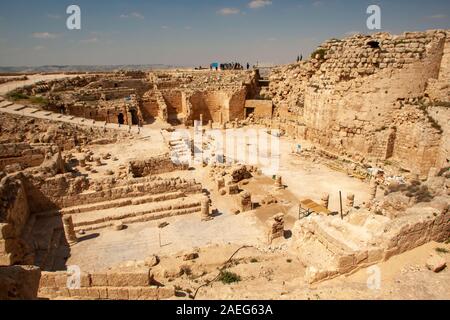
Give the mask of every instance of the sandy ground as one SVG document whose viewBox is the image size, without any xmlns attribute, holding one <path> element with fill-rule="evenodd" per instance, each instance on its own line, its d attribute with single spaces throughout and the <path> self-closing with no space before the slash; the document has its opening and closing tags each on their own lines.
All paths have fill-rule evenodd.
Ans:
<svg viewBox="0 0 450 320">
<path fill-rule="evenodd" d="M 252 263 L 244 260 L 229 269 L 242 277 L 242 281 L 236 284 L 228 285 L 216 282 L 211 286 L 201 289 L 197 299 L 248 299 L 281 300 L 298 299 L 306 300 L 349 299 L 362 299 L 366 300 L 381 299 L 450 299 L 450 271 L 448 267 L 439 273 L 434 273 L 425 267 L 425 263 L 430 254 L 434 252 L 436 247 L 450 249 L 450 245 L 441 244 L 432 242 L 379 264 L 375 268 L 379 269 L 380 280 L 379 285 L 373 285 L 374 269 L 362 269 L 349 276 L 342 276 L 328 281 L 313 285 L 307 284 L 304 279 L 304 267 L 293 257 L 279 253 L 271 254 L 269 259 L 265 261 L 265 255 L 259 255 L 254 252 L 241 252 L 236 259 L 248 256 L 256 257 L 257 263 Z M 447 265 L 450 261 L 450 254 L 440 254 L 447 259 Z M 191 283 L 192 287 L 196 288 L 197 283 Z"/>
<path fill-rule="evenodd" d="M 71 248 L 71 256 L 68 261 L 67 265 L 78 265 L 83 270 L 95 271 L 107 268 L 123 262 L 135 260 L 140 261 L 153 254 L 164 255 L 171 255 L 184 250 L 192 250 L 196 247 L 203 247 L 215 244 L 235 244 L 240 245 L 247 244 L 258 245 L 264 238 L 264 232 L 258 225 L 258 221 L 251 215 L 243 215 L 237 216 L 222 214 L 207 222 L 201 222 L 199 216 L 193 215 L 164 219 L 169 225 L 163 229 L 159 230 L 158 225 L 161 221 L 157 221 L 129 225 L 127 229 L 120 231 L 115 231 L 111 229 L 103 229 L 98 232 L 89 233 L 84 237 L 89 240 L 81 241 Z M 161 247 L 158 239 L 161 233 Z"/>
</svg>

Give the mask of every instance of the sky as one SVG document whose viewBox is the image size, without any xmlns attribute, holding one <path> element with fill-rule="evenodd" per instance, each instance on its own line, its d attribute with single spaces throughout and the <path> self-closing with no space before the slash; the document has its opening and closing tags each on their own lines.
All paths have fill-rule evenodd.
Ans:
<svg viewBox="0 0 450 320">
<path fill-rule="evenodd" d="M 226 0 L 47 0 L 1 0 L 0 5 L 0 66 L 84 65 L 155 64 L 186 66 L 208 65 L 212 62 L 228 62 L 281 64 L 293 62 L 298 55 L 307 56 L 324 41 L 331 38 L 343 38 L 355 33 L 374 33 L 365 25 L 369 14 L 365 13 L 371 3 L 381 7 L 381 31 L 397 34 L 407 31 L 418 31 L 430 29 L 450 29 L 450 0 L 444 0 Z M 81 9 L 81 30 L 67 30 L 66 21 L 69 16 L 66 12 L 67 6 L 77 4 Z"/>
</svg>

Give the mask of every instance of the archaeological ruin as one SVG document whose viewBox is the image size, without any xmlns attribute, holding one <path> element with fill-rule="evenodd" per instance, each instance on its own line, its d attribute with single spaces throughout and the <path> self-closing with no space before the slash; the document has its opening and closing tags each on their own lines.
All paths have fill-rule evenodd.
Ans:
<svg viewBox="0 0 450 320">
<path fill-rule="evenodd" d="M 376 294 L 353 283 L 371 266 L 394 270 L 412 251 L 421 256 L 414 274 L 443 284 L 432 294 L 448 300 L 450 279 L 448 267 L 450 240 L 450 29 L 399 34 L 379 33 L 327 40 L 306 60 L 265 70 L 203 70 L 181 69 L 49 75 L 22 75 L 0 81 L 0 300 L 31 299 L 148 300 L 178 299 L 308 299 L 317 295 L 327 298 L 342 298 L 342 288 L 347 286 L 357 298 L 402 298 L 389 284 Z M 224 270 L 240 276 L 232 285 L 214 279 Z M 408 273 L 411 283 L 419 279 Z"/>
</svg>

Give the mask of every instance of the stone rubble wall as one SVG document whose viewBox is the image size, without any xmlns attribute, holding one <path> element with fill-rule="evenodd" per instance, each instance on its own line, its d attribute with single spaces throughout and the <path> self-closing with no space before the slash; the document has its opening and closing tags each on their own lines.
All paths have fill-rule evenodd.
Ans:
<svg viewBox="0 0 450 320">
<path fill-rule="evenodd" d="M 0 210 L 0 266 L 7 266 L 19 263 L 24 262 L 26 253 L 26 248 L 21 239 L 22 233 L 30 215 L 30 210 L 24 184 L 21 179 L 17 179 L 13 176 L 5 176 L 0 182 L 0 199 L 1 203 Z"/>
<path fill-rule="evenodd" d="M 175 163 L 171 158 L 169 154 L 165 154 L 157 156 L 148 159 L 140 160 L 133 160 L 129 162 L 129 171 L 133 176 L 135 178 L 145 177 L 147 176 L 154 175 L 181 170 L 187 170 L 189 165 L 179 163 Z"/>
<path fill-rule="evenodd" d="M 0 300 L 4 301 L 7 300 L 34 300 L 38 298 L 38 292 L 41 270 L 34 266 L 17 266 L 1 267 L 0 265 Z"/>
</svg>

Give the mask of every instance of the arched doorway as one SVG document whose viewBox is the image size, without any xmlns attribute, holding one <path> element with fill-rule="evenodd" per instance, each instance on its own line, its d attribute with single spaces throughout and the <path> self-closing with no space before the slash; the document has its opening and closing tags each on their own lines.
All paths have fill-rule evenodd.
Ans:
<svg viewBox="0 0 450 320">
<path fill-rule="evenodd" d="M 118 122 L 120 125 L 124 125 L 125 121 L 124 122 L 124 117 L 123 113 L 119 113 L 118 116 Z"/>
</svg>

